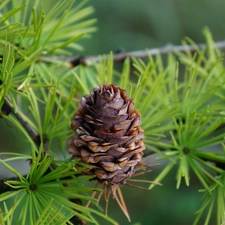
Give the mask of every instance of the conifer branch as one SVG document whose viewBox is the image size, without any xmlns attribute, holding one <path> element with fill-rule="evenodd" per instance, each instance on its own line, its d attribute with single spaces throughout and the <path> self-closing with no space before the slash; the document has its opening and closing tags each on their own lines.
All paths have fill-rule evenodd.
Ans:
<svg viewBox="0 0 225 225">
<path fill-rule="evenodd" d="M 120 52 L 114 54 L 113 57 L 114 62 L 122 62 L 128 57 L 140 58 L 143 59 L 148 57 L 149 55 L 154 56 L 158 54 L 165 55 L 174 52 L 183 52 L 187 51 L 194 52 L 198 49 L 201 50 L 208 47 L 206 46 L 209 46 L 205 43 L 198 43 L 200 44 L 192 45 L 178 45 L 168 44 L 164 46 L 158 48 L 154 48 L 150 49 L 133 51 L 129 52 L 123 51 L 118 51 Z M 99 56 L 94 55 L 92 56 L 86 56 L 62 57 L 58 57 L 56 56 L 51 59 L 56 60 L 65 61 L 69 62 L 70 66 L 74 67 L 81 64 L 82 65 L 88 66 L 101 61 L 103 59 Z M 219 41 L 214 43 L 214 47 L 220 49 L 225 49 L 225 41 Z M 42 59 L 44 60 L 50 58 L 47 56 L 43 56 Z"/>
<path fill-rule="evenodd" d="M 41 143 L 40 136 L 23 118 L 21 114 L 22 113 L 18 106 L 16 106 L 16 109 L 14 109 L 11 102 L 9 97 L 7 96 L 2 108 L 2 113 L 6 115 L 8 115 L 11 113 L 15 116 L 20 123 L 27 132 L 28 134 L 36 145 L 39 147 Z M 14 191 L 15 189 L 5 183 L 6 181 L 11 180 L 15 181 L 19 181 L 19 178 L 17 177 L 14 177 L 10 178 L 5 178 L 0 180 L 0 194 L 11 191 Z M 71 223 L 75 225 L 82 225 L 86 224 L 85 221 L 80 219 L 79 217 L 75 215 L 70 220 Z M 70 199 L 70 201 L 77 204 L 82 205 L 82 203 L 80 199 Z M 56 168 L 56 166 L 54 163 L 50 165 L 54 168 Z M 67 177 L 63 179 L 68 179 L 71 177 Z M 49 168 L 46 172 L 47 173 L 49 172 Z M 24 175 L 25 178 L 28 175 Z"/>
</svg>

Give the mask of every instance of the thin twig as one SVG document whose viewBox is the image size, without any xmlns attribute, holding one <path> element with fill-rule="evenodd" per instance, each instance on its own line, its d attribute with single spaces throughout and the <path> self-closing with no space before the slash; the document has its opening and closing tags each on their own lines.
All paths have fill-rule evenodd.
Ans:
<svg viewBox="0 0 225 225">
<path fill-rule="evenodd" d="M 4 104 L 6 105 L 9 110 L 9 112 L 11 112 L 17 119 L 27 132 L 31 138 L 38 147 L 40 146 L 40 135 L 29 125 L 30 124 L 26 122 L 21 115 L 22 115 L 22 113 L 18 106 L 16 106 L 16 109 L 14 109 L 11 102 L 9 97 L 7 95 L 6 99 L 7 99 Z"/>
<path fill-rule="evenodd" d="M 125 58 L 129 57 L 142 58 L 147 58 L 149 55 L 154 56 L 158 54 L 164 55 L 169 53 L 176 52 L 183 52 L 187 51 L 187 48 L 190 52 L 194 52 L 198 50 L 197 49 L 201 50 L 202 49 L 207 48 L 207 44 L 203 43 L 199 43 L 194 46 L 192 45 L 176 45 L 168 44 L 162 47 L 149 49 L 150 50 L 142 50 L 127 52 L 121 51 L 123 52 L 115 53 L 113 56 L 113 60 L 116 62 L 123 62 Z M 99 62 L 102 58 L 98 56 L 88 56 L 84 57 L 80 56 L 68 57 L 58 57 L 56 56 L 51 58 L 53 60 L 66 61 L 70 63 L 71 67 L 74 67 L 81 64 L 87 66 L 91 65 L 94 63 Z M 217 41 L 219 42 L 215 42 L 214 47 L 220 49 L 225 49 L 225 41 Z M 46 60 L 50 58 L 48 56 L 43 56 L 41 59 Z"/>
</svg>

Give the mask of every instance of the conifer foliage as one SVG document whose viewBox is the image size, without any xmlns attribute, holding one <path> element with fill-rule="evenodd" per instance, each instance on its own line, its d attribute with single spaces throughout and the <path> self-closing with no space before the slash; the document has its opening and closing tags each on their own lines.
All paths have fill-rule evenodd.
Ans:
<svg viewBox="0 0 225 225">
<path fill-rule="evenodd" d="M 203 30 L 207 48 L 201 49 L 191 40 L 186 38 L 183 43 L 186 51 L 169 53 L 164 61 L 159 54 L 153 58 L 150 54 L 146 60 L 131 57 L 124 60 L 122 71 L 117 71 L 114 66 L 113 55 L 102 56 L 100 61 L 87 66 L 79 65 L 72 68 L 67 57 L 78 55 L 83 48 L 79 43 L 80 38 L 89 38 L 96 28 L 92 7 L 87 5 L 85 1 L 47 1 L 43 2 L 24 0 L 6 0 L 0 2 L 0 118 L 22 135 L 21 141 L 23 151 L 16 146 L 12 153 L 5 149 L 0 150 L 0 168 L 4 167 L 13 174 L 12 178 L 5 177 L 0 179 L 0 224 L 6 225 L 19 224 L 23 225 L 54 224 L 99 224 L 97 216 L 112 224 L 119 224 L 107 214 L 110 195 L 114 198 L 126 216 L 130 221 L 128 202 L 132 199 L 123 200 L 123 185 L 146 190 L 153 189 L 145 195 L 151 195 L 158 186 L 170 172 L 176 170 L 176 189 L 180 187 L 182 179 L 187 186 L 192 185 L 192 177 L 196 176 L 202 187 L 203 197 L 202 206 L 193 217 L 193 224 L 197 225 L 204 221 L 205 225 L 212 223 L 218 225 L 225 224 L 225 174 L 224 115 L 225 71 L 221 51 L 215 47 L 212 37 L 208 29 Z M 150 169 L 155 164 L 149 163 L 149 157 L 166 162 L 158 167 L 159 174 L 155 177 L 151 177 Z M 14 161 L 19 161 L 23 164 L 28 164 L 27 174 L 21 174 L 14 166 Z M 106 212 L 99 207 L 99 201 L 103 193 L 106 201 Z M 90 180 L 97 181 L 96 187 L 86 186 Z M 187 45 L 192 45 L 195 51 L 190 51 Z M 145 178 L 134 179 L 144 174 Z"/>
</svg>

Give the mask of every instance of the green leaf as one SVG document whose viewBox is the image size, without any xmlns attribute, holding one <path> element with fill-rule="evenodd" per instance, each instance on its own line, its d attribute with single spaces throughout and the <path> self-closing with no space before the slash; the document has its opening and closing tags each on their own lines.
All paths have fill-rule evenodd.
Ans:
<svg viewBox="0 0 225 225">
<path fill-rule="evenodd" d="M 154 182 L 157 183 L 158 183 L 171 171 L 175 164 L 172 160 L 171 162 L 167 164 L 167 165 L 157 177 L 157 178 L 154 179 Z M 151 184 L 149 187 L 150 191 L 155 185 L 155 184 Z"/>
</svg>

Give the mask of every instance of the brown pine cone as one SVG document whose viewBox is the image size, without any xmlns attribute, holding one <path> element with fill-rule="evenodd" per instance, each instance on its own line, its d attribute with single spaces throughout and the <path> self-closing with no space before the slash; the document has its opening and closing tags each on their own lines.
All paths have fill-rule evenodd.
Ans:
<svg viewBox="0 0 225 225">
<path fill-rule="evenodd" d="M 93 89 L 90 94 L 85 96 L 81 99 L 79 107 L 72 122 L 72 128 L 75 132 L 75 134 L 69 141 L 69 146 L 68 150 L 70 154 L 74 155 L 74 158 L 80 158 L 82 162 L 88 164 L 92 167 L 84 172 L 90 175 L 96 175 L 96 178 L 101 182 L 107 184 L 125 184 L 127 179 L 134 173 L 134 169 L 143 156 L 143 151 L 145 148 L 143 141 L 143 131 L 140 127 L 140 115 L 137 110 L 134 109 L 134 104 L 132 99 L 127 97 L 126 91 L 112 84 L 108 85 L 106 84 Z"/>
</svg>

